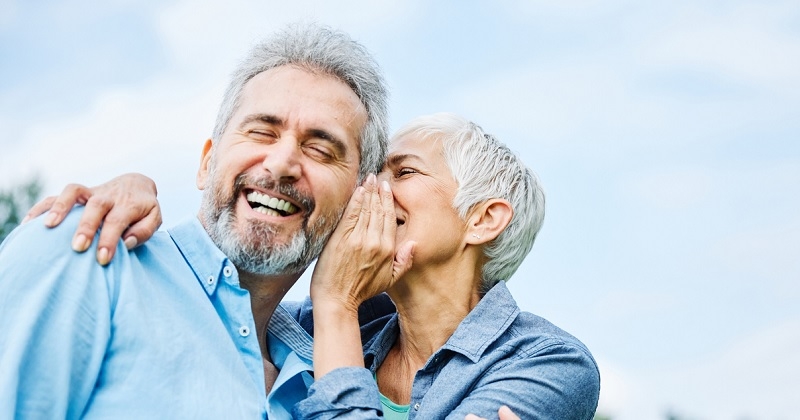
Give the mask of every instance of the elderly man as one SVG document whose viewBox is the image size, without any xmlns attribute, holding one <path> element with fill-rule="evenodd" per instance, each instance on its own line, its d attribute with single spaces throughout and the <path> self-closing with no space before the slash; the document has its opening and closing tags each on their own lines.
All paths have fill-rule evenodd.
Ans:
<svg viewBox="0 0 800 420">
<path fill-rule="evenodd" d="M 93 253 L 74 253 L 63 246 L 78 224 L 79 212 L 73 211 L 61 227 L 49 232 L 40 218 L 18 228 L 0 247 L 0 418 L 288 418 L 295 403 L 306 396 L 312 352 L 310 335 L 278 303 L 308 265 L 317 257 L 341 215 L 354 188 L 366 178 L 365 187 L 376 191 L 374 176 L 366 175 L 379 169 L 386 151 L 386 91 L 378 67 L 367 52 L 344 34 L 314 26 L 292 27 L 256 46 L 235 73 L 221 105 L 213 137 L 205 142 L 196 184 L 204 193 L 198 216 L 157 234 L 149 242 L 128 252 L 119 243 L 114 260 L 101 267 L 94 256 L 107 263 L 113 250 L 101 245 Z M 89 246 L 89 238 L 79 235 L 73 243 L 78 248 Z"/>
</svg>

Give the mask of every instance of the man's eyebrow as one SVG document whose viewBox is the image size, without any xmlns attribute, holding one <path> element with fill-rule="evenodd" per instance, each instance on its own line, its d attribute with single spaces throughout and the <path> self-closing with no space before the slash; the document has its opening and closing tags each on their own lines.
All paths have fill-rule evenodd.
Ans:
<svg viewBox="0 0 800 420">
<path fill-rule="evenodd" d="M 267 124 L 276 125 L 280 126 L 283 125 L 283 120 L 276 116 L 268 114 L 251 114 L 244 118 L 239 127 L 242 128 L 251 123 L 256 122 L 262 122 Z"/>
<path fill-rule="evenodd" d="M 307 134 L 312 137 L 324 140 L 330 143 L 336 151 L 339 156 L 344 155 L 347 149 L 346 143 L 340 139 L 336 136 L 332 134 L 327 131 L 320 129 L 310 129 Z"/>
</svg>

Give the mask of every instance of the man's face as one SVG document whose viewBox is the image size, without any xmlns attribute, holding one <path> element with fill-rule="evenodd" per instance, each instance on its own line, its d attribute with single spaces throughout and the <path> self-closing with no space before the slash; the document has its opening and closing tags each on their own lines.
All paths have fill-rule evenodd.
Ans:
<svg viewBox="0 0 800 420">
<path fill-rule="evenodd" d="M 210 140 L 206 142 L 197 182 L 200 189 L 204 190 L 200 218 L 213 240 L 240 270 L 256 274 L 284 274 L 299 273 L 316 258 L 336 225 L 356 184 L 359 166 L 359 137 L 367 119 L 367 112 L 356 95 L 346 84 L 328 75 L 316 74 L 291 66 L 282 66 L 258 74 L 245 85 L 240 103 L 221 138 L 213 148 Z"/>
</svg>

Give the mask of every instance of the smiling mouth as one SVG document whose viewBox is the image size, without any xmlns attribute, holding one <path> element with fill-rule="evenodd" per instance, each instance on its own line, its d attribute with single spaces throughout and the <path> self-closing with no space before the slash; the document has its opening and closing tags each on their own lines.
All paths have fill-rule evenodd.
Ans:
<svg viewBox="0 0 800 420">
<path fill-rule="evenodd" d="M 251 191 L 244 196 L 252 209 L 260 213 L 271 216 L 285 217 L 296 213 L 299 211 L 297 207 L 291 203 L 284 200 L 269 196 L 269 195 L 260 193 L 256 191 Z"/>
</svg>

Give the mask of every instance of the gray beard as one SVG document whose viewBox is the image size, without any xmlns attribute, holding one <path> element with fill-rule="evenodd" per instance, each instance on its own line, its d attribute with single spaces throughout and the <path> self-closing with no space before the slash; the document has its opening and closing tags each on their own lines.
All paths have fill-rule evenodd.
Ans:
<svg viewBox="0 0 800 420">
<path fill-rule="evenodd" d="M 231 197 L 224 198 L 212 163 L 208 179 L 208 187 L 204 190 L 200 214 L 201 220 L 213 242 L 228 258 L 238 270 L 258 275 L 280 275 L 301 273 L 318 257 L 343 213 L 343 208 L 336 214 L 322 216 L 310 227 L 308 218 L 315 206 L 313 200 L 296 190 L 291 184 L 277 184 L 270 179 L 248 180 L 245 175 L 237 176 Z M 236 203 L 244 185 L 253 185 L 268 189 L 275 189 L 302 204 L 307 211 L 301 229 L 294 233 L 287 244 L 274 244 L 278 229 L 268 223 L 258 220 L 250 220 L 244 225 L 237 227 L 237 218 L 235 212 Z"/>
</svg>

